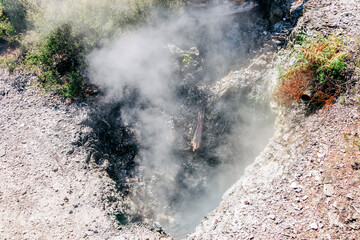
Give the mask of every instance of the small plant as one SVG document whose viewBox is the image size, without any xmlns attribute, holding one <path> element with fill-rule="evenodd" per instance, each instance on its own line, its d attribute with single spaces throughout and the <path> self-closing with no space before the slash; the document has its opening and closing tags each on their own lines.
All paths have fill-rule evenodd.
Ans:
<svg viewBox="0 0 360 240">
<path fill-rule="evenodd" d="M 296 44 L 301 45 L 305 44 L 303 43 L 309 39 L 307 35 L 303 34 L 299 34 L 296 36 L 295 43 Z"/>
<path fill-rule="evenodd" d="M 339 103 L 342 104 L 345 102 L 345 96 L 343 95 L 342 94 L 339 98 Z"/>
<path fill-rule="evenodd" d="M 184 54 L 181 55 L 182 59 L 182 63 L 189 63 L 193 61 L 193 57 L 189 54 L 184 53 Z"/>
<path fill-rule="evenodd" d="M 344 134 L 344 140 L 349 144 L 344 147 L 347 149 L 348 149 L 348 151 L 355 155 L 355 151 L 360 151 L 360 140 L 358 136 L 357 135 L 349 134 Z"/>
<path fill-rule="evenodd" d="M 10 72 L 13 72 L 15 69 L 16 68 L 18 59 L 16 55 L 10 55 L 8 56 L 0 56 L 0 65 L 1 67 L 6 69 Z"/>
<path fill-rule="evenodd" d="M 349 54 L 341 50 L 343 44 L 342 40 L 333 36 L 326 38 L 320 36 L 319 40 L 313 39 L 308 39 L 304 36 L 300 36 L 298 43 L 301 45 L 297 53 L 295 64 L 289 67 L 285 72 L 281 74 L 279 87 L 274 94 L 275 98 L 282 104 L 288 106 L 295 102 L 297 102 L 301 99 L 309 103 L 309 110 L 313 110 L 323 106 L 330 106 L 334 99 L 344 90 L 347 79 L 346 74 L 346 63 L 345 61 Z"/>
<path fill-rule="evenodd" d="M 278 65 L 277 68 L 277 69 L 279 73 L 279 78 L 282 79 L 284 78 L 284 70 L 283 66 Z"/>
</svg>

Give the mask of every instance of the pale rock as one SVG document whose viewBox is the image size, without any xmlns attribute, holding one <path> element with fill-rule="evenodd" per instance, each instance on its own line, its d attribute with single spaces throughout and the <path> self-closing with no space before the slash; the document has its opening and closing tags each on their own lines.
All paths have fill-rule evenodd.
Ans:
<svg viewBox="0 0 360 240">
<path fill-rule="evenodd" d="M 310 223 L 310 228 L 314 230 L 317 230 L 318 228 L 318 227 L 317 223 L 312 223 L 311 225 Z"/>
<path fill-rule="evenodd" d="M 269 214 L 269 219 L 274 220 L 275 220 L 276 216 L 272 214 L 270 216 Z"/>
<path fill-rule="evenodd" d="M 292 188 L 295 192 L 299 192 L 302 191 L 303 187 L 303 186 L 296 184 L 298 183 L 293 182 L 290 186 L 290 188 Z"/>
<path fill-rule="evenodd" d="M 353 200 L 355 197 L 353 193 L 351 192 L 346 195 L 346 196 L 349 200 Z"/>
<path fill-rule="evenodd" d="M 332 184 L 324 184 L 323 193 L 324 191 L 325 196 L 329 197 L 333 195 L 334 193 L 334 188 Z"/>
<path fill-rule="evenodd" d="M 0 148 L 0 157 L 4 157 L 6 154 L 6 152 L 4 148 Z"/>
</svg>

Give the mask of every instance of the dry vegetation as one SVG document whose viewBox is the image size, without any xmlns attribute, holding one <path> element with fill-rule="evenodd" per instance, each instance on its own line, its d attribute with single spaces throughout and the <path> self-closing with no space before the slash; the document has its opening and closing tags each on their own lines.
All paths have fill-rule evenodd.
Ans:
<svg viewBox="0 0 360 240">
<path fill-rule="evenodd" d="M 299 46 L 296 51 L 296 60 L 295 64 L 287 68 L 280 78 L 281 83 L 274 94 L 275 99 L 282 105 L 289 106 L 295 102 L 303 100 L 307 103 L 310 110 L 314 110 L 324 106 L 328 107 L 339 95 L 345 88 L 348 78 L 348 71 L 346 61 L 349 54 L 343 50 L 343 42 L 339 37 L 331 36 L 325 38 L 320 36 L 315 39 L 309 39 L 303 35 L 299 35 L 297 43 Z"/>
</svg>

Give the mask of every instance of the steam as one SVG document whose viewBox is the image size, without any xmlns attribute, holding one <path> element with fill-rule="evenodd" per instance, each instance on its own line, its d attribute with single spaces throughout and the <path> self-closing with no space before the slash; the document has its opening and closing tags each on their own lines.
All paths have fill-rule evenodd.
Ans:
<svg viewBox="0 0 360 240">
<path fill-rule="evenodd" d="M 153 30 L 148 29 L 129 36 L 125 36 L 109 46 L 107 46 L 98 51 L 93 52 L 90 57 L 92 71 L 94 82 L 107 89 L 110 94 L 121 94 L 123 89 L 126 87 L 138 89 L 142 97 L 153 100 L 155 105 L 162 105 L 168 101 L 172 101 L 173 86 L 171 77 L 175 67 L 169 53 L 165 49 L 166 43 L 165 39 L 161 37 L 161 31 Z"/>
<path fill-rule="evenodd" d="M 175 16 L 170 16 L 158 9 L 150 13 L 151 21 L 136 31 L 127 32 L 121 25 L 127 19 L 132 16 L 133 1 L 119 0 L 84 0 L 74 1 L 70 0 L 52 1 L 39 0 L 43 14 L 32 16 L 36 29 L 44 34 L 64 23 L 70 23 L 75 31 L 85 35 L 88 44 L 98 46 L 88 57 L 90 79 L 107 93 L 105 101 L 109 102 L 126 101 L 131 99 L 132 103 L 121 108 L 121 119 L 125 124 L 134 127 L 140 145 L 137 159 L 139 166 L 139 174 L 144 184 L 143 190 L 143 214 L 155 221 L 159 221 L 169 233 L 181 236 L 191 231 L 201 219 L 219 203 L 222 193 L 241 176 L 245 166 L 251 162 L 263 148 L 272 133 L 272 121 L 266 105 L 252 103 L 241 94 L 216 102 L 211 102 L 211 93 L 207 90 L 208 86 L 227 74 L 234 62 L 245 62 L 248 50 L 259 42 L 257 37 L 262 29 L 259 25 L 256 14 L 232 15 L 254 8 L 252 4 L 229 8 L 230 5 L 222 5 L 212 8 L 187 11 Z M 181 75 L 182 53 L 195 46 L 200 52 L 199 60 L 201 67 L 198 72 L 185 81 Z M 204 135 L 199 149 L 193 152 L 190 145 L 195 130 L 198 113 L 202 108 L 205 112 Z M 145 9 L 152 1 L 139 1 Z M 104 39 L 99 47 L 99 39 Z M 134 93 L 138 97 L 133 101 Z"/>
<path fill-rule="evenodd" d="M 251 37 L 244 38 L 242 32 L 237 32 L 240 23 L 233 23 L 235 17 L 226 15 L 226 9 L 220 8 L 189 12 L 175 18 L 158 16 L 154 22 L 136 32 L 123 36 L 93 52 L 89 57 L 91 78 L 96 84 L 103 87 L 108 94 L 107 101 L 124 100 L 127 89 L 137 89 L 140 101 L 147 104 L 121 110 L 124 121 L 134 123 L 140 144 L 139 162 L 143 180 L 152 194 L 146 200 L 154 215 L 154 220 L 160 221 L 166 231 L 181 236 L 191 231 L 206 213 L 212 210 L 219 203 L 222 193 L 241 176 L 245 166 L 249 164 L 264 147 L 268 139 L 272 134 L 272 120 L 267 117 L 270 113 L 266 107 L 251 103 L 240 95 L 231 99 L 209 104 L 204 101 L 192 101 L 193 105 L 184 103 L 184 98 L 178 91 L 183 81 L 178 76 L 179 68 L 177 55 L 170 52 L 169 44 L 185 49 L 197 47 L 204 59 L 204 74 L 191 85 L 196 89 L 206 88 L 206 84 L 217 80 L 227 72 L 229 64 L 234 60 L 244 59 L 246 50 L 250 44 L 243 40 L 252 40 Z M 214 109 L 205 109 L 205 114 L 219 114 L 226 122 L 222 124 L 227 128 L 221 136 L 213 136 L 209 118 L 205 122 L 205 131 L 209 131 L 204 142 L 210 146 L 205 152 L 197 151 L 193 154 L 188 145 L 190 141 L 181 140 L 184 131 L 190 130 L 192 135 L 195 129 L 198 110 L 206 106 Z M 191 116 L 193 126 L 187 129 L 181 128 L 174 129 L 174 121 Z"/>
<path fill-rule="evenodd" d="M 30 43 L 38 41 L 40 36 L 49 34 L 51 31 L 64 24 L 68 24 L 72 26 L 75 35 L 79 35 L 83 38 L 85 45 L 92 47 L 96 46 L 102 42 L 107 42 L 119 34 L 123 34 L 132 30 L 139 24 L 147 21 L 147 17 L 156 2 L 156 0 L 66 0 L 26 0 L 28 20 L 33 26 L 34 31 L 30 32 L 26 37 L 25 41 Z"/>
</svg>

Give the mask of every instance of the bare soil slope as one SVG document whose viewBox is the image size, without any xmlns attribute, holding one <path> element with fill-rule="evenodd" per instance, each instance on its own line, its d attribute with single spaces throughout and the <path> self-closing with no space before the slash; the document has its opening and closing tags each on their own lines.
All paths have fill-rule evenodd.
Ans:
<svg viewBox="0 0 360 240">
<path fill-rule="evenodd" d="M 302 114 L 294 109 L 281 118 L 275 135 L 261 155 L 256 159 L 254 164 L 248 167 L 244 176 L 224 195 L 223 200 L 219 207 L 205 218 L 189 239 L 360 239 L 359 162 L 359 133 L 360 129 L 359 102 L 348 98 L 342 103 L 337 103 L 327 110 L 322 110 L 309 117 Z M 304 6 L 304 14 L 293 33 L 315 30 L 327 35 L 336 32 L 343 32 L 350 51 L 354 51 L 352 43 L 358 38 L 360 26 L 360 0 L 338 0 L 334 1 L 310 0 Z M 359 81 L 355 73 L 353 81 Z"/>
<path fill-rule="evenodd" d="M 85 168 L 86 153 L 73 146 L 72 142 L 76 140 L 77 134 L 80 130 L 80 121 L 87 108 L 83 106 L 81 108 L 64 104 L 56 98 L 39 94 L 33 87 L 25 86 L 35 79 L 29 75 L 8 76 L 4 71 L 0 76 L 0 183 L 0 239 L 104 239 L 111 235 L 112 222 L 108 218 L 103 210 L 100 198 L 102 193 L 109 184 L 107 179 L 100 172 L 90 171 Z"/>
</svg>

